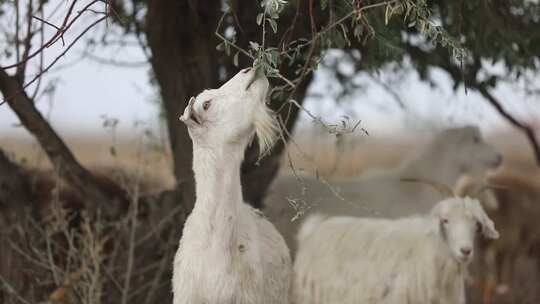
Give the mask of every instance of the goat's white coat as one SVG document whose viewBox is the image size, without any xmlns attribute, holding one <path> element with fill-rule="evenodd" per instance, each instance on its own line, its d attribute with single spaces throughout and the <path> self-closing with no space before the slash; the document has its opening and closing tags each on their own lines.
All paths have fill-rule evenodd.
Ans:
<svg viewBox="0 0 540 304">
<path fill-rule="evenodd" d="M 288 303 L 288 292 L 290 284 L 291 262 L 288 249 L 283 239 L 271 223 L 264 218 L 261 213 L 243 202 L 240 178 L 240 169 L 245 149 L 256 131 L 261 140 L 261 150 L 266 150 L 271 143 L 275 129 L 274 122 L 264 103 L 268 87 L 268 81 L 245 69 L 219 89 L 204 92 L 195 98 L 186 109 L 181 119 L 186 122 L 193 144 L 193 167 L 196 183 L 196 201 L 194 209 L 185 224 L 181 241 L 175 257 L 172 282 L 175 304 L 283 304 Z M 202 104 L 211 99 L 210 109 L 204 110 Z"/>
<path fill-rule="evenodd" d="M 386 303 L 390 304 L 409 303 L 431 304 L 438 303 L 459 304 L 465 302 L 464 293 L 464 281 L 468 263 L 472 257 L 473 252 L 467 257 L 459 252 L 463 247 L 472 249 L 477 222 L 481 224 L 483 234 L 492 238 L 499 237 L 493 223 L 486 215 L 477 201 L 467 198 L 450 198 L 436 205 L 429 216 L 404 218 L 395 220 L 359 218 L 342 216 L 325 219 L 320 216 L 307 218 L 299 232 L 299 246 L 295 262 L 292 294 L 294 304 L 327 304 L 340 303 L 347 304 Z M 450 224 L 442 224 L 441 218 L 449 218 Z"/>
</svg>

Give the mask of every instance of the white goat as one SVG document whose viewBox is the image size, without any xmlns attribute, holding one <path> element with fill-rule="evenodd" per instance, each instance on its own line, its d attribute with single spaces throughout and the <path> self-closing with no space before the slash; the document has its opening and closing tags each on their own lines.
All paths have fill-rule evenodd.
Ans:
<svg viewBox="0 0 540 304">
<path fill-rule="evenodd" d="M 256 210 L 245 204 L 243 200 L 240 179 L 240 169 L 245 149 L 256 133 L 262 154 L 268 150 L 276 137 L 277 125 L 265 102 L 269 86 L 268 80 L 253 69 L 243 70 L 218 89 L 205 91 L 191 99 L 181 119 L 185 122 L 193 142 L 193 167 L 196 183 L 196 202 L 192 213 L 186 221 L 178 250 L 175 257 L 172 282 L 175 304 L 245 304 L 252 303 L 275 304 L 288 303 L 291 269 L 290 255 L 284 240 L 271 223 Z"/>
<path fill-rule="evenodd" d="M 421 216 L 391 220 L 348 217 L 334 217 L 326 219 L 320 217 L 311 217 L 306 220 L 299 232 L 299 247 L 294 266 L 294 274 L 292 294 L 295 304 L 307 304 L 340 303 L 347 304 L 386 303 L 390 304 L 409 303 L 431 304 L 438 303 L 459 304 L 465 302 L 464 284 L 468 263 L 472 260 L 475 235 L 479 231 L 488 238 L 497 238 L 498 234 L 493 223 L 487 216 L 478 201 L 473 199 L 452 197 L 444 200 L 434 206 L 429 216 Z"/>
<path fill-rule="evenodd" d="M 425 147 L 421 147 L 397 168 L 376 174 L 362 175 L 354 179 L 339 181 L 330 181 L 331 185 L 345 201 L 340 201 L 332 190 L 318 179 L 303 177 L 301 185 L 295 176 L 282 176 L 276 179 L 265 202 L 267 215 L 286 239 L 290 249 L 294 254 L 296 245 L 294 240 L 300 221 L 290 222 L 296 212 L 290 205 L 287 198 L 296 199 L 313 205 L 309 212 L 333 215 L 371 216 L 378 213 L 394 218 L 429 211 L 435 201 L 440 200 L 440 194 L 425 185 L 400 182 L 403 177 L 428 180 L 453 187 L 460 176 L 465 173 L 474 176 L 483 176 L 486 171 L 500 165 L 502 158 L 495 148 L 484 141 L 478 128 L 469 126 L 444 130 L 435 136 Z"/>
</svg>

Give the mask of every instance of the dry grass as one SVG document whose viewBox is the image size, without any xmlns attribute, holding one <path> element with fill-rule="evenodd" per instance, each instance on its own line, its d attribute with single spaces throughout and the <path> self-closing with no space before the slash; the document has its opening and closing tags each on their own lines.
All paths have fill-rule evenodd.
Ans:
<svg viewBox="0 0 540 304">
<path fill-rule="evenodd" d="M 131 171 L 140 169 L 140 142 L 136 139 L 121 139 L 113 142 L 108 138 L 87 136 L 78 138 L 67 138 L 66 143 L 79 161 L 88 166 L 99 171 L 103 169 L 107 171 L 113 168 L 122 168 L 123 171 Z M 20 163 L 32 168 L 51 169 L 51 165 L 46 156 L 35 141 L 26 138 L 0 137 L 0 147 L 10 154 Z M 143 173 L 157 182 L 161 182 L 164 187 L 171 186 L 175 183 L 172 172 L 172 162 L 169 150 L 164 148 L 162 144 L 158 144 L 146 141 L 145 153 L 144 157 L 145 161 L 153 163 L 145 168 Z"/>
<path fill-rule="evenodd" d="M 295 170 L 311 172 L 317 171 L 324 176 L 331 177 L 349 177 L 360 174 L 368 170 L 377 169 L 386 169 L 395 167 L 405 158 L 427 142 L 428 137 L 420 137 L 412 138 L 406 134 L 399 134 L 392 138 L 378 138 L 355 133 L 343 139 L 338 139 L 334 136 L 321 133 L 308 131 L 295 138 L 296 145 L 291 145 L 289 150 Z M 536 166 L 531 147 L 520 133 L 512 132 L 501 132 L 490 136 L 485 140 L 492 144 L 504 155 L 505 165 L 521 170 L 528 170 Z M 285 172 L 290 170 L 288 161 L 283 161 Z"/>
<path fill-rule="evenodd" d="M 391 168 L 396 166 L 405 157 L 413 152 L 428 140 L 424 137 L 415 137 L 413 140 L 409 134 L 398 134 L 392 138 L 379 138 L 362 134 L 358 132 L 347 135 L 341 139 L 323 132 L 318 132 L 310 130 L 301 130 L 294 138 L 295 144 L 291 144 L 289 150 L 294 167 L 301 171 L 312 172 L 316 170 L 321 174 L 328 176 L 348 177 L 359 174 L 367 170 Z M 83 164 L 95 168 L 107 168 L 116 167 L 128 170 L 137 167 L 137 140 L 121 138 L 112 142 L 110 138 L 87 136 L 78 138 L 67 138 L 66 142 L 76 156 Z M 488 137 L 487 141 L 495 145 L 504 155 L 506 165 L 525 170 L 535 165 L 531 149 L 521 134 L 514 132 L 499 132 Z M 9 137 L 0 137 L 0 147 L 15 156 L 17 160 L 26 164 L 31 167 L 50 168 L 50 164 L 40 148 L 33 140 Z M 161 143 L 153 144 L 151 149 L 147 149 L 145 158 L 149 159 L 152 163 L 146 175 L 162 182 L 164 186 L 171 186 L 174 182 L 172 171 L 172 161 L 169 150 Z M 288 159 L 282 163 L 285 169 L 290 169 Z"/>
<path fill-rule="evenodd" d="M 113 248 L 109 248 L 106 256 L 102 256 L 101 241 L 95 237 L 104 238 L 105 234 L 95 232 L 100 227 L 86 223 L 86 230 L 79 231 L 77 238 L 87 239 L 88 246 L 68 249 L 68 253 L 75 250 L 79 258 L 72 261 L 70 265 L 54 263 L 48 258 L 46 250 L 47 242 L 35 242 L 36 245 L 45 245 L 43 255 L 29 257 L 43 265 L 48 265 L 48 270 L 40 273 L 52 288 L 48 288 L 50 301 L 57 297 L 66 298 L 66 288 L 62 286 L 69 286 L 70 297 L 90 299 L 97 297 L 101 299 L 104 292 L 113 294 L 116 301 L 126 303 L 136 298 L 138 303 L 151 303 L 155 292 L 167 291 L 169 262 L 176 246 L 177 240 L 167 238 L 158 240 L 152 243 L 150 252 L 156 250 L 157 255 L 148 254 L 148 246 L 140 243 L 140 239 L 145 240 L 148 233 L 147 227 L 161 227 L 160 219 L 152 220 L 152 223 L 138 223 L 135 215 L 137 206 L 132 206 L 131 211 L 125 219 L 115 225 L 115 239 L 119 240 Z M 375 138 L 357 134 L 338 139 L 334 136 L 317 133 L 301 132 L 295 138 L 296 145 L 292 144 L 289 150 L 292 162 L 296 170 L 311 174 L 315 171 L 324 176 L 331 177 L 349 177 L 372 169 L 393 167 L 425 142 L 425 138 L 410 140 L 403 138 Z M 123 180 L 126 186 L 138 184 L 131 177 L 142 176 L 148 186 L 146 190 L 169 188 L 174 183 L 170 153 L 161 145 L 147 144 L 143 150 L 137 140 L 118 140 L 112 143 L 110 139 L 95 137 L 67 138 L 67 143 L 81 162 L 87 166 L 95 168 L 109 176 L 116 175 L 116 180 Z M 504 154 L 506 165 L 521 170 L 526 170 L 535 166 L 528 144 L 518 135 L 498 134 L 487 138 Z M 34 141 L 3 137 L 0 141 L 0 147 L 15 156 L 15 159 L 29 167 L 50 168 L 49 163 Z M 288 159 L 283 162 L 283 173 L 291 170 Z M 103 270 L 110 266 L 117 278 L 112 280 L 111 275 Z M 520 298 L 525 299 L 530 293 L 525 291 L 516 290 L 515 294 L 525 294 Z M 149 292 L 144 295 L 135 291 L 140 288 Z M 30 253 L 40 252 L 29 247 Z M 13 297 L 13 303 L 23 302 Z M 138 190 L 134 189 L 133 195 L 138 195 Z M 75 232 L 71 231 L 61 231 L 63 234 Z M 501 303 L 523 303 L 514 301 Z M 149 278 L 146 282 L 140 280 Z"/>
</svg>

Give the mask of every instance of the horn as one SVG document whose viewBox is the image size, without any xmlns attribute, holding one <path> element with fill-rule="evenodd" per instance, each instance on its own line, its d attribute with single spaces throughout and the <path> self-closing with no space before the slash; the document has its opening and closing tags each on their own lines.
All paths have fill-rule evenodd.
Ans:
<svg viewBox="0 0 540 304">
<path fill-rule="evenodd" d="M 474 197 L 479 197 L 480 194 L 485 191 L 489 190 L 506 189 L 510 189 L 502 184 L 490 183 L 483 177 L 481 181 L 475 180 L 469 175 L 462 175 L 458 180 L 455 187 L 454 192 L 456 195 L 461 197 L 467 195 Z"/>
<path fill-rule="evenodd" d="M 456 196 L 452 189 L 444 184 L 433 181 L 416 178 L 401 178 L 400 181 L 405 182 L 412 182 L 425 184 L 430 186 L 439 192 L 439 193 L 445 197 L 452 197 Z"/>
<path fill-rule="evenodd" d="M 502 185 L 492 184 L 482 184 L 480 188 L 476 190 L 474 194 L 477 195 L 484 191 L 489 190 L 506 190 L 510 189 L 510 187 Z"/>
<path fill-rule="evenodd" d="M 183 113 L 179 118 L 179 120 L 184 122 L 188 120 L 190 117 L 193 106 L 193 104 L 195 101 L 195 97 L 191 97 L 189 100 L 187 105 Z"/>
</svg>

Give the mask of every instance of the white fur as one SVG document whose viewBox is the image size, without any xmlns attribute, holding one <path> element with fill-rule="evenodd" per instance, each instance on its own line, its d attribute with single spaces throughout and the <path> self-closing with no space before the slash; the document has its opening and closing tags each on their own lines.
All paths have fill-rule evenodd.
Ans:
<svg viewBox="0 0 540 304">
<path fill-rule="evenodd" d="M 304 230 L 299 237 L 299 247 L 295 262 L 292 295 L 295 304 L 329 304 L 386 303 L 390 304 L 409 303 L 433 304 L 438 303 L 459 304 L 465 302 L 464 289 L 464 281 L 468 263 L 472 260 L 474 239 L 479 225 L 484 236 L 492 238 L 499 237 L 493 223 L 484 212 L 478 201 L 467 198 L 449 198 L 438 203 L 427 216 L 418 216 L 393 220 L 346 217 L 333 217 L 320 222 L 307 220 L 311 234 Z M 471 249 L 470 255 L 463 255 L 462 250 Z"/>
<path fill-rule="evenodd" d="M 256 131 L 263 130 L 262 150 L 268 149 L 274 135 L 270 130 L 275 130 L 274 120 L 264 103 L 268 89 L 268 80 L 263 76 L 256 75 L 252 69 L 244 69 L 219 89 L 205 91 L 191 100 L 181 119 L 186 123 L 193 142 L 193 167 L 196 183 L 196 201 L 194 209 L 185 224 L 181 241 L 175 257 L 172 282 L 175 304 L 275 304 L 288 303 L 288 289 L 290 284 L 291 262 L 287 246 L 279 233 L 259 212 L 244 203 L 240 183 L 240 169 L 245 149 Z M 205 101 L 210 103 L 205 111 Z"/>
</svg>

